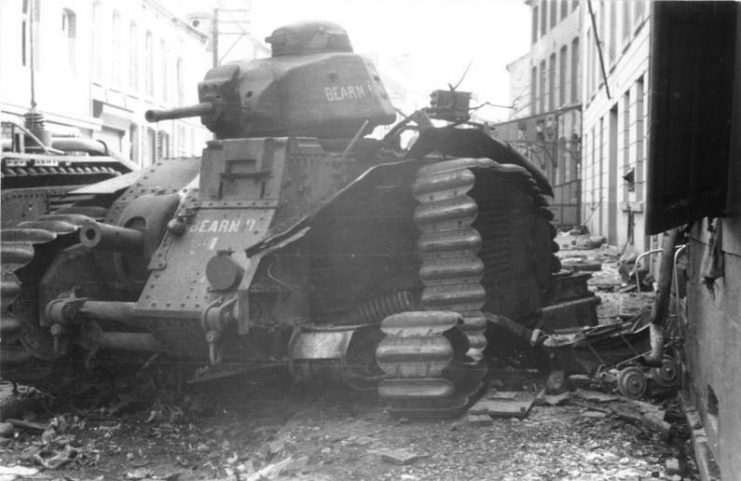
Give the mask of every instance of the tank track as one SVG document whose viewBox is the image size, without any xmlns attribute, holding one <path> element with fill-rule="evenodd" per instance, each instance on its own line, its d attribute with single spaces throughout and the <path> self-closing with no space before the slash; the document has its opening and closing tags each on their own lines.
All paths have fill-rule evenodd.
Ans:
<svg viewBox="0 0 741 481">
<path fill-rule="evenodd" d="M 386 335 L 376 351 L 376 359 L 386 376 L 379 386 L 379 395 L 387 404 L 392 414 L 409 418 L 437 418 L 458 416 L 482 387 L 487 370 L 482 355 L 488 344 L 484 333 L 488 323 L 482 311 L 487 301 L 488 274 L 485 264 L 493 246 L 485 246 L 481 234 L 474 225 L 477 217 L 489 218 L 493 210 L 484 196 L 481 200 L 483 206 L 468 194 L 473 190 L 477 174 L 491 175 L 484 170 L 493 169 L 494 173 L 523 184 L 523 190 L 534 195 L 538 216 L 547 217 L 551 214 L 543 207 L 546 203 L 533 179 L 523 169 L 500 165 L 489 159 L 458 158 L 424 166 L 419 170 L 412 190 L 419 204 L 415 212 L 415 221 L 421 232 L 418 244 L 421 259 L 420 276 L 424 286 L 421 298 L 422 310 L 388 316 L 382 323 L 382 330 Z"/>
<path fill-rule="evenodd" d="M 35 220 L 23 222 L 12 228 L 0 230 L 0 254 L 2 273 L 0 296 L 2 300 L 2 310 L 0 314 L 0 341 L 2 345 L 1 372 L 3 379 L 28 383 L 40 388 L 50 376 L 47 362 L 64 354 L 64 347 L 60 353 L 54 353 L 52 338 L 48 331 L 40 326 L 38 308 L 39 284 L 47 266 L 60 251 L 78 242 L 79 225 L 93 218 L 84 215 L 71 213 L 66 214 L 56 213 L 43 216 Z"/>
<path fill-rule="evenodd" d="M 376 357 L 386 376 L 379 386 L 379 395 L 387 402 L 392 413 L 399 416 L 419 418 L 456 416 L 464 409 L 472 395 L 479 390 L 486 370 L 482 362 L 486 341 L 484 334 L 486 320 L 481 311 L 487 294 L 480 281 L 484 273 L 484 264 L 477 255 L 482 243 L 481 236 L 472 226 L 479 210 L 476 201 L 466 194 L 474 187 L 475 176 L 469 167 L 480 162 L 475 159 L 457 159 L 423 166 L 418 172 L 413 188 L 414 195 L 419 203 L 414 216 L 421 233 L 418 243 L 421 258 L 420 277 L 424 285 L 421 298 L 422 308 L 430 311 L 407 312 L 386 318 L 382 324 L 382 330 L 387 336 L 378 347 Z M 454 335 L 456 331 L 465 335 L 463 340 Z"/>
</svg>

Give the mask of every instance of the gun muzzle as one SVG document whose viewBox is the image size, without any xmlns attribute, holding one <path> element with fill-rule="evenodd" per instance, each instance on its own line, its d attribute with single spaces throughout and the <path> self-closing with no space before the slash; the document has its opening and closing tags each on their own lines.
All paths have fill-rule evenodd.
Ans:
<svg viewBox="0 0 741 481">
<path fill-rule="evenodd" d="M 80 231 L 80 243 L 89 248 L 104 251 L 135 255 L 142 255 L 144 251 L 144 236 L 143 232 L 133 229 L 90 221 L 82 224 Z"/>
<path fill-rule="evenodd" d="M 158 122 L 164 120 L 176 119 L 183 118 L 200 116 L 213 114 L 215 110 L 215 105 L 211 102 L 201 102 L 201 103 L 189 106 L 165 110 L 147 110 L 145 113 L 145 119 L 149 122 Z"/>
</svg>

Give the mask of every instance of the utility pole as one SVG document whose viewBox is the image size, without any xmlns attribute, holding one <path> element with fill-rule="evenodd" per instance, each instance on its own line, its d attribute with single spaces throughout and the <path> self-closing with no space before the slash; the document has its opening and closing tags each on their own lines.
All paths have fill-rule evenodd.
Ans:
<svg viewBox="0 0 741 481">
<path fill-rule="evenodd" d="M 213 42 L 213 57 L 212 61 L 213 63 L 213 67 L 217 67 L 219 63 L 219 9 L 218 7 L 213 10 L 212 30 Z"/>
<path fill-rule="evenodd" d="M 245 37 L 249 36 L 249 28 L 251 9 L 249 0 L 239 0 L 235 6 L 234 1 L 228 1 L 220 0 L 217 7 L 213 11 L 212 29 L 213 57 L 212 62 L 214 67 L 218 66 L 229 54 Z M 220 40 L 226 36 L 235 38 L 222 54 Z M 241 4 L 245 5 L 241 8 L 234 8 Z"/>
</svg>

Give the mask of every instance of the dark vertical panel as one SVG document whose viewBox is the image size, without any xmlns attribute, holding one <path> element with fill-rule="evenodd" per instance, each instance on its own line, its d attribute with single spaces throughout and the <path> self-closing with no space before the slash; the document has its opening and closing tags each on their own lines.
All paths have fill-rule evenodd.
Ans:
<svg viewBox="0 0 741 481">
<path fill-rule="evenodd" d="M 734 2 L 695 1 L 691 2 L 653 2 L 652 7 L 651 69 L 649 99 L 649 136 L 646 232 L 656 234 L 674 226 L 685 224 L 706 216 L 718 216 L 724 212 L 728 188 L 730 131 L 731 122 L 738 4 Z"/>
</svg>

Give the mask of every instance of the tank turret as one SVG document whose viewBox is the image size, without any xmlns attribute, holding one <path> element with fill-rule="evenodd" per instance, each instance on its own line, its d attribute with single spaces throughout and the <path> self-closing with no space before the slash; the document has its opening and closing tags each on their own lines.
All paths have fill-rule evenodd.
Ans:
<svg viewBox="0 0 741 481">
<path fill-rule="evenodd" d="M 198 86 L 200 104 L 169 110 L 151 110 L 146 112 L 146 120 L 155 121 L 201 115 L 201 122 L 220 139 L 271 136 L 298 136 L 328 138 L 351 138 L 365 125 L 369 130 L 379 125 L 389 124 L 395 120 L 395 113 L 383 84 L 371 61 L 354 53 L 345 30 L 340 26 L 327 22 L 306 22 L 279 28 L 265 40 L 271 44 L 273 53 L 271 58 L 237 62 L 213 67 Z"/>
</svg>

